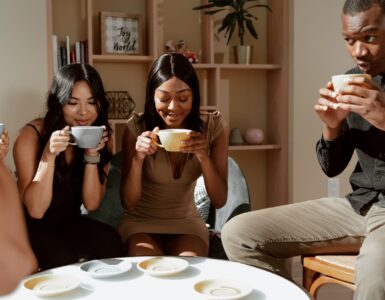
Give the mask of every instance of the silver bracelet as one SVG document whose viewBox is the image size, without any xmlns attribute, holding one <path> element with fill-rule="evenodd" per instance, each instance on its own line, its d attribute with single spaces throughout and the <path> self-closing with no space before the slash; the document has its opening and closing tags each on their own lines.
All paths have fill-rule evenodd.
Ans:
<svg viewBox="0 0 385 300">
<path fill-rule="evenodd" d="M 89 164 L 98 164 L 100 161 L 100 154 L 99 154 L 96 156 L 91 156 L 84 153 L 84 163 Z"/>
</svg>

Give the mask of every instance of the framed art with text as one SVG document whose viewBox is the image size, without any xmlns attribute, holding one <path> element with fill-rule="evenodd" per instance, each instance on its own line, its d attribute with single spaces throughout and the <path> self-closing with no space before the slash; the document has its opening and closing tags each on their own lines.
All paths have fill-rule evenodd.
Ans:
<svg viewBox="0 0 385 300">
<path fill-rule="evenodd" d="M 141 36 L 142 35 L 141 28 L 141 16 L 117 12 L 100 12 L 100 21 L 101 43 L 101 54 L 115 54 L 138 55 L 142 54 L 141 51 L 142 47 Z"/>
</svg>

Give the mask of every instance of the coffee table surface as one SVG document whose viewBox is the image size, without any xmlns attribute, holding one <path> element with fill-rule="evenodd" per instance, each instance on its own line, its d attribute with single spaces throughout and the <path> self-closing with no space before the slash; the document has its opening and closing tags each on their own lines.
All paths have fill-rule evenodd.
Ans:
<svg viewBox="0 0 385 300">
<path fill-rule="evenodd" d="M 236 280 L 252 288 L 252 292 L 242 299 L 249 300 L 296 299 L 294 300 L 311 299 L 309 295 L 301 288 L 295 284 L 273 273 L 257 268 L 238 263 L 201 257 L 183 257 L 189 264 L 185 270 L 176 274 L 160 277 L 155 277 L 143 272 L 138 266 L 140 262 L 150 257 L 131 257 L 129 258 L 116 258 L 119 260 L 132 263 L 132 267 L 127 271 L 116 276 L 105 278 L 94 278 L 80 268 L 81 264 L 74 264 L 52 269 L 26 277 L 14 292 L 6 296 L 0 297 L 0 299 L 96 299 L 110 300 L 149 299 L 185 300 L 205 299 L 193 289 L 194 284 L 205 279 L 227 279 Z M 24 282 L 41 275 L 70 275 L 79 279 L 80 285 L 76 288 L 67 292 L 48 297 L 38 297 L 30 290 L 24 287 Z"/>
</svg>

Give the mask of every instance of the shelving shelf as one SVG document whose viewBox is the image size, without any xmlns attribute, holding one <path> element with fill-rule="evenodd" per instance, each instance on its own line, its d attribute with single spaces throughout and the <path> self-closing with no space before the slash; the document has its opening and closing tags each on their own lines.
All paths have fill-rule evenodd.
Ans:
<svg viewBox="0 0 385 300">
<path fill-rule="evenodd" d="M 92 58 L 94 63 L 98 62 L 109 63 L 135 63 L 135 62 L 139 63 L 148 62 L 148 63 L 152 62 L 154 58 L 151 56 L 145 56 L 125 55 L 100 55 L 96 54 L 92 56 Z"/>
<path fill-rule="evenodd" d="M 228 149 L 230 150 L 228 151 L 241 151 L 260 150 L 277 150 L 281 149 L 281 146 L 276 144 L 262 144 L 260 145 L 230 145 Z"/>
<path fill-rule="evenodd" d="M 194 68 L 199 69 L 213 69 L 234 70 L 279 70 L 281 66 L 277 64 L 250 64 L 246 65 L 236 64 L 212 64 L 208 63 L 204 64 L 205 63 L 201 64 L 193 64 Z"/>
<path fill-rule="evenodd" d="M 217 43 L 214 38 L 217 28 L 213 18 L 201 12 L 193 11 L 192 7 L 196 6 L 196 0 L 112 0 L 46 0 L 47 12 L 47 53 L 49 86 L 52 78 L 52 34 L 57 35 L 60 43 L 69 34 L 72 42 L 76 40 L 88 40 L 88 53 L 89 61 L 100 73 L 106 90 L 113 91 L 122 90 L 129 91 L 136 104 L 138 113 L 144 105 L 147 72 L 154 59 L 164 52 L 165 41 L 185 38 L 190 49 L 199 53 L 200 62 L 193 65 L 198 75 L 201 85 L 201 110 L 211 111 L 220 110 L 230 129 L 236 127 L 243 131 L 249 128 L 257 127 L 263 130 L 268 144 L 254 145 L 230 145 L 228 149 L 232 157 L 237 160 L 249 181 L 252 209 L 285 204 L 288 200 L 288 135 L 289 59 L 288 54 L 289 0 L 269 0 L 272 13 L 263 12 L 258 21 L 259 40 L 254 43 L 254 57 L 258 63 L 250 64 L 234 64 L 230 58 L 230 48 L 220 49 L 223 45 Z M 143 20 L 142 43 L 142 55 L 101 55 L 99 14 L 101 11 L 122 12 L 142 15 Z M 119 151 L 126 120 L 111 120 L 114 131 L 114 150 Z M 224 63 L 217 63 L 215 53 L 227 51 Z M 190 26 L 176 26 L 173 24 L 186 24 Z M 203 5 L 208 0 L 202 0 Z"/>
</svg>

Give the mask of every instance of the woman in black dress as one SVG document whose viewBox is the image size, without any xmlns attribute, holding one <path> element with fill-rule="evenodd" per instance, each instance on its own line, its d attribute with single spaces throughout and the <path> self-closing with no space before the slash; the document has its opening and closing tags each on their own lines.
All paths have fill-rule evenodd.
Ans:
<svg viewBox="0 0 385 300">
<path fill-rule="evenodd" d="M 56 73 L 47 100 L 47 111 L 44 118 L 34 120 L 22 128 L 17 137 L 14 147 L 14 157 L 21 196 L 26 212 L 27 225 L 32 247 L 37 257 L 40 269 L 45 269 L 89 259 L 123 256 L 124 251 L 120 237 L 112 227 L 81 215 L 80 207 L 82 203 L 86 209 L 91 211 L 97 209 L 105 193 L 112 146 L 111 128 L 108 122 L 108 104 L 101 79 L 96 70 L 89 65 L 79 64 L 71 64 L 63 67 Z M 103 138 L 95 149 L 82 149 L 70 144 L 70 126 L 88 126 L 91 125 L 104 126 Z"/>
</svg>

